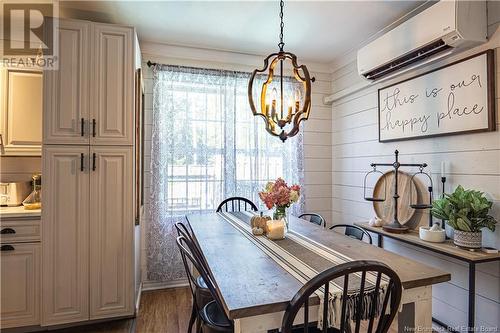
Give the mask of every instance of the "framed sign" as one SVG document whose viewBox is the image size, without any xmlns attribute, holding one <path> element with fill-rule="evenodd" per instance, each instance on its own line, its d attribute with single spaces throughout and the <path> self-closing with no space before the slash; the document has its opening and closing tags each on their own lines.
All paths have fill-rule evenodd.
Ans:
<svg viewBox="0 0 500 333">
<path fill-rule="evenodd" d="M 417 76 L 391 85 L 378 90 L 378 112 L 379 142 L 386 142 L 447 135 L 469 133 L 495 130 L 495 99 L 494 54 L 492 49 L 483 52 Z"/>
</svg>

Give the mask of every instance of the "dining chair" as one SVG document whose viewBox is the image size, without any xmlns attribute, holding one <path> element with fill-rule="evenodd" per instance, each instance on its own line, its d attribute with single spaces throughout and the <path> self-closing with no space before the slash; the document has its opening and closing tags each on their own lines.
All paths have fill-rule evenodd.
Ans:
<svg viewBox="0 0 500 333">
<path fill-rule="evenodd" d="M 372 333 L 375 326 L 375 333 L 386 333 L 395 317 L 401 300 L 402 286 L 399 276 L 389 267 L 383 263 L 375 261 L 365 261 L 361 260 L 342 263 L 320 273 L 306 283 L 294 296 L 287 307 L 282 322 L 281 333 L 294 333 L 299 332 L 312 333 L 321 332 L 325 333 L 336 332 L 344 333 L 351 332 L 351 322 L 355 324 L 355 333 L 359 333 L 362 320 L 367 320 L 367 332 Z M 329 313 L 329 292 L 332 280 L 341 281 L 339 285 L 343 285 L 341 300 L 355 297 L 352 309 L 353 313 L 349 313 L 347 302 L 342 301 L 339 329 L 328 327 L 327 320 L 323 320 L 321 329 L 317 328 L 317 323 L 309 323 L 309 298 L 319 290 L 324 295 L 322 313 L 322 318 L 327 318 Z M 367 309 L 363 309 L 363 297 L 368 293 L 372 293 L 373 297 L 368 304 L 381 304 L 380 308 L 373 306 Z M 293 323 L 301 307 L 304 311 L 304 324 L 294 328 Z M 359 288 L 357 292 L 349 290 L 350 276 L 353 280 L 359 278 Z M 374 286 L 372 281 L 368 287 L 366 283 L 368 274 L 376 275 L 376 280 Z M 382 293 L 381 280 L 386 286 L 386 291 Z M 362 313 L 365 310 L 370 313 L 364 319 Z"/>
<path fill-rule="evenodd" d="M 193 298 L 193 302 L 191 314 L 188 326 L 188 332 L 190 333 L 198 315 L 199 309 L 201 309 L 208 303 L 213 300 L 212 296 L 201 274 L 198 272 L 199 275 L 193 280 L 193 287 L 195 290 Z M 174 224 L 177 231 L 178 236 L 184 237 L 190 241 L 193 245 L 193 252 L 196 252 L 196 257 L 203 258 L 201 251 L 196 245 L 195 241 L 193 239 L 191 234 L 186 226 L 182 222 L 178 222 Z"/>
<path fill-rule="evenodd" d="M 216 289 L 215 285 L 203 260 L 198 257 L 195 246 L 189 239 L 184 236 L 179 236 L 176 241 L 179 248 L 186 273 L 188 277 L 189 284 L 193 298 L 196 298 L 195 283 L 196 280 L 190 268 L 191 265 L 199 272 L 206 284 L 213 298 L 214 299 L 202 307 L 197 307 L 197 318 L 201 324 L 197 329 L 197 333 L 201 332 L 206 333 L 218 332 L 229 333 L 234 332 L 233 322 L 229 319 L 223 309 L 222 302 Z M 191 325 L 188 331 L 191 332 Z"/>
<path fill-rule="evenodd" d="M 345 235 L 362 241 L 364 236 L 366 236 L 368 240 L 369 244 L 372 244 L 372 238 L 370 234 L 365 230 L 362 228 L 355 225 L 343 224 L 337 224 L 332 226 L 328 229 L 332 230 L 338 228 L 345 228 L 345 232 L 344 233 Z"/>
<path fill-rule="evenodd" d="M 326 228 L 326 221 L 320 214 L 314 213 L 304 213 L 299 216 L 299 218 L 300 218 L 324 227 Z"/>
<path fill-rule="evenodd" d="M 219 205 L 216 211 L 219 212 L 225 211 L 226 212 L 230 211 L 231 212 L 237 212 L 242 211 L 242 205 L 243 207 L 243 211 L 251 210 L 256 211 L 258 210 L 257 206 L 250 200 L 246 198 L 242 197 L 231 197 L 222 201 Z M 231 208 L 229 211 L 229 207 Z"/>
</svg>

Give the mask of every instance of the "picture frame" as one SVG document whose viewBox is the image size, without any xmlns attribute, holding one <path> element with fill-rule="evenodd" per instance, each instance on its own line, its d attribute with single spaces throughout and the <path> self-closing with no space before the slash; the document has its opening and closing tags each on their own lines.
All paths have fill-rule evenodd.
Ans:
<svg viewBox="0 0 500 333">
<path fill-rule="evenodd" d="M 452 135 L 483 132 L 496 130 L 494 51 L 489 49 L 426 72 L 381 88 L 377 90 L 378 104 L 378 142 L 391 142 Z M 450 105 L 450 95 L 446 101 L 446 93 L 450 94 L 450 90 L 456 89 L 456 91 L 467 89 L 474 75 L 455 81 L 451 77 L 467 71 L 466 67 L 460 67 L 460 64 L 468 65 L 480 57 L 485 57 L 484 68 L 479 68 L 484 75 L 474 83 L 480 82 L 480 93 L 487 95 L 482 102 L 487 110 L 481 116 L 478 127 L 468 119 L 459 126 L 456 123 L 449 127 L 461 127 L 447 130 L 445 126 L 439 127 L 439 117 L 447 120 L 451 110 L 441 110 L 444 104 Z M 441 94 L 442 100 L 438 103 L 425 103 L 417 104 L 412 108 L 419 113 L 407 113 L 401 118 L 387 120 L 388 114 L 386 110 L 388 105 L 387 98 L 394 95 L 394 91 L 403 92 L 398 102 L 405 98 L 409 101 L 412 96 L 419 96 L 419 103 L 424 99 L 429 99 L 428 93 L 432 96 L 433 89 Z M 426 133 L 420 133 L 412 135 L 397 133 L 387 134 L 398 126 L 403 126 L 403 132 L 405 122 L 411 120 L 408 126 L 414 126 L 413 119 L 419 120 L 427 118 L 433 128 Z M 408 88 L 414 81 L 416 87 L 412 95 L 408 94 Z M 462 113 L 465 107 L 470 113 L 474 105 L 469 106 L 460 106 L 462 111 L 458 110 L 457 115 Z M 450 76 L 450 85 L 439 85 L 448 80 L 446 75 Z M 407 102 L 407 109 L 411 109 L 412 103 Z M 430 89 L 423 89 L 424 85 L 429 85 Z M 460 72 L 451 68 L 453 67 L 460 68 Z M 434 87 L 432 82 L 439 83 Z M 403 113 L 399 108 L 399 112 Z M 451 111 L 454 113 L 456 109 Z"/>
</svg>

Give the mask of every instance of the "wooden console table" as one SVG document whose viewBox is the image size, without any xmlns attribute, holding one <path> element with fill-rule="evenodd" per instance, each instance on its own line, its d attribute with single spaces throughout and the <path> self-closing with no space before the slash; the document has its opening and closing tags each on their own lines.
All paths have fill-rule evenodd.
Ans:
<svg viewBox="0 0 500 333">
<path fill-rule="evenodd" d="M 378 247 L 382 247 L 382 238 L 386 237 L 421 248 L 466 262 L 469 268 L 468 315 L 468 327 L 469 331 L 473 331 L 475 326 L 475 274 L 476 264 L 500 260 L 500 253 L 489 254 L 479 251 L 470 251 L 456 247 L 450 239 L 442 243 L 437 243 L 427 242 L 420 239 L 417 231 L 412 231 L 402 234 L 390 233 L 384 230 L 380 227 L 374 227 L 365 222 L 363 223 L 353 223 L 356 225 L 370 232 L 375 233 L 379 236 L 377 243 Z M 435 322 L 452 330 L 451 326 L 443 323 L 433 318 Z"/>
</svg>

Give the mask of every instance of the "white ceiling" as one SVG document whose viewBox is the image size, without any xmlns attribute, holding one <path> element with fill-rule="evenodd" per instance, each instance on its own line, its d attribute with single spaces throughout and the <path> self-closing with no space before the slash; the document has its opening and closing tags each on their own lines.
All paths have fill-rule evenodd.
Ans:
<svg viewBox="0 0 500 333">
<path fill-rule="evenodd" d="M 77 13 L 80 18 L 84 18 L 136 26 L 140 40 L 158 42 L 169 44 L 239 52 L 250 54 L 264 55 L 277 50 L 279 27 L 279 1 L 61 1 L 61 14 L 72 15 Z M 372 35 L 420 5 L 422 1 L 285 1 L 285 49 L 296 54 L 300 58 L 320 63 L 332 63 L 351 50 L 355 49 Z"/>
</svg>

